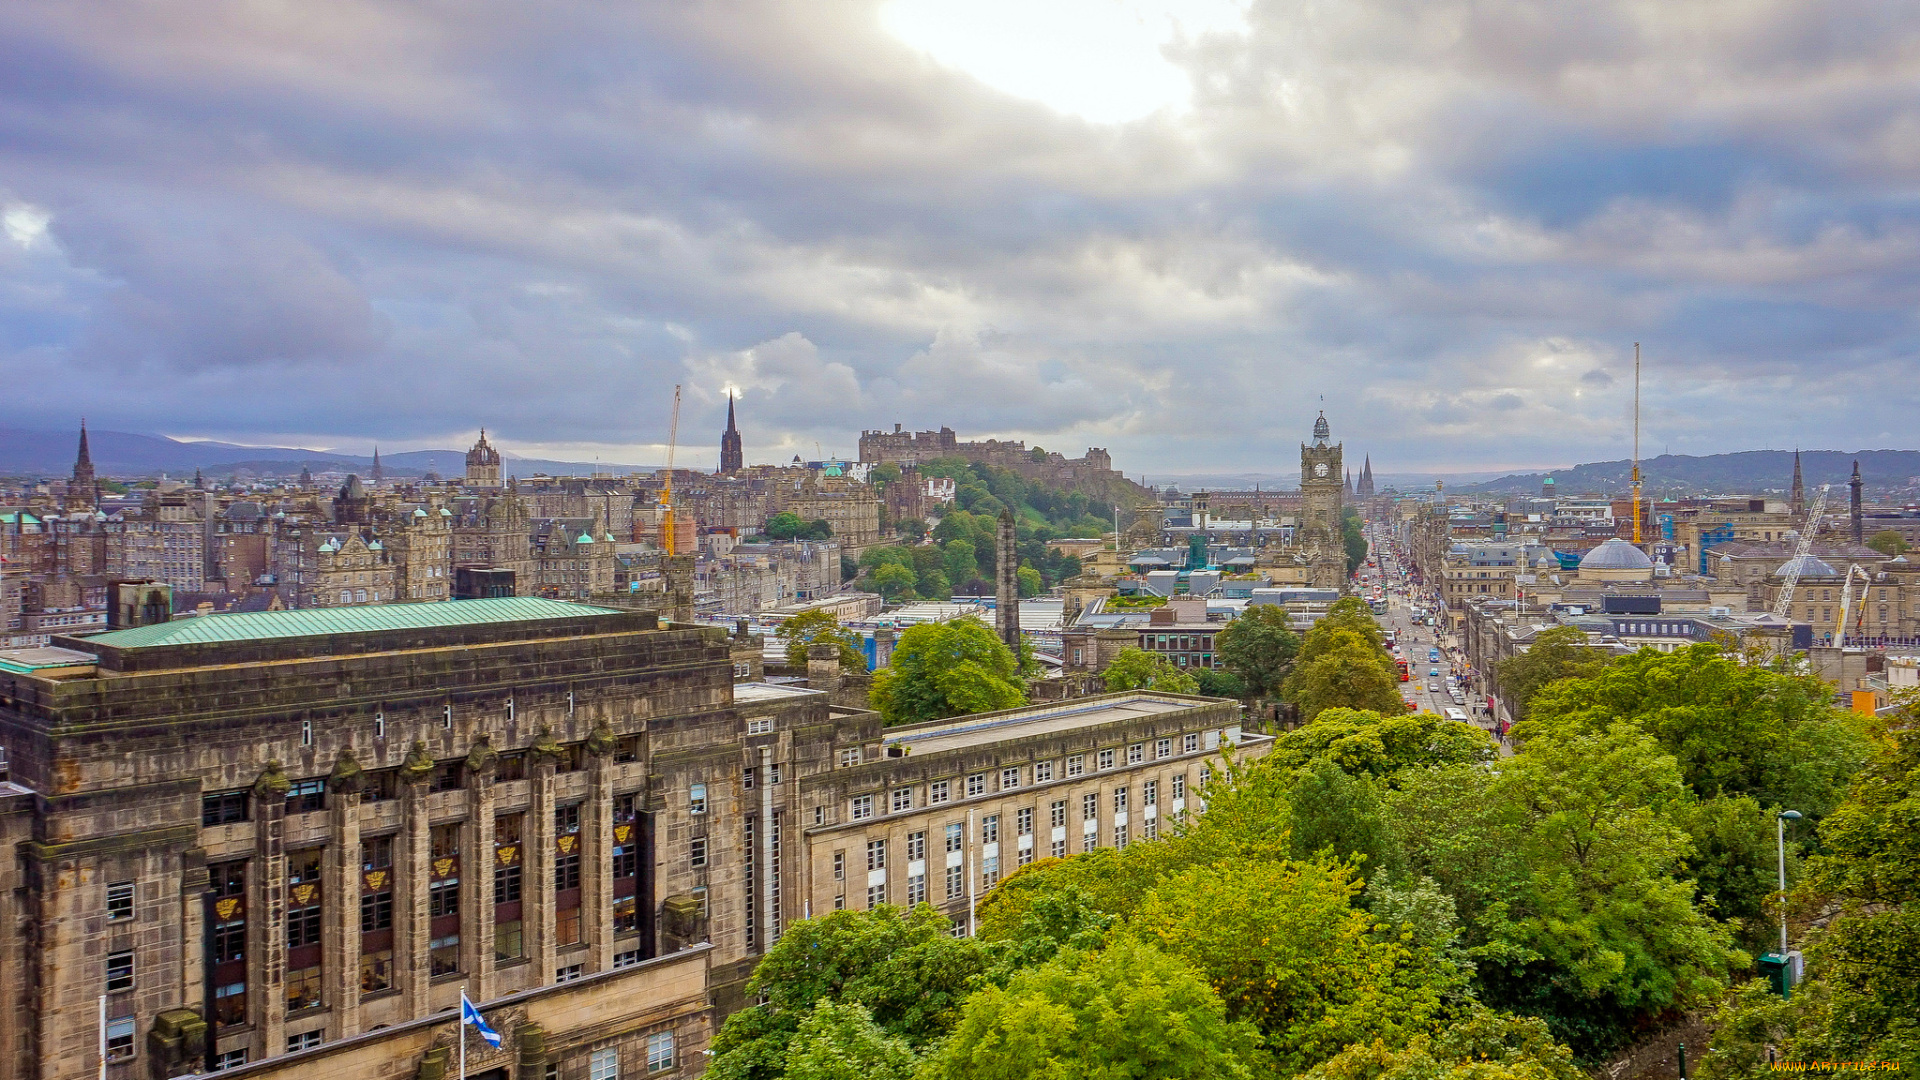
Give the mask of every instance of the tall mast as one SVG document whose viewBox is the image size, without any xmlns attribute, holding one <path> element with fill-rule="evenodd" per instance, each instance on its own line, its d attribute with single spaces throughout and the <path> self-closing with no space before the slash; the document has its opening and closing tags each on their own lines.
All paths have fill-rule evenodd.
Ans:
<svg viewBox="0 0 1920 1080">
<path fill-rule="evenodd" d="M 1637 341 L 1634 346 L 1635 350 L 1634 398 L 1633 413 L 1633 459 L 1631 479 L 1632 488 L 1633 542 L 1638 547 L 1642 542 L 1642 482 L 1640 470 L 1640 375 L 1641 371 L 1640 346 Z"/>
</svg>

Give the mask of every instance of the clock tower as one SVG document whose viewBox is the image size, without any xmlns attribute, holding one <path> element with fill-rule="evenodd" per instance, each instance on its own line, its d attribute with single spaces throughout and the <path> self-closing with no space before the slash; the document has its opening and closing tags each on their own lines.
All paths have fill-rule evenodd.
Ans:
<svg viewBox="0 0 1920 1080">
<path fill-rule="evenodd" d="M 1310 568 L 1310 584 L 1317 588 L 1343 588 L 1347 580 L 1346 563 L 1342 534 L 1342 495 L 1344 480 L 1342 445 L 1330 442 L 1330 428 L 1323 411 L 1314 423 L 1312 443 L 1301 446 L 1301 488 L 1303 495 L 1303 511 L 1296 546 Z"/>
</svg>

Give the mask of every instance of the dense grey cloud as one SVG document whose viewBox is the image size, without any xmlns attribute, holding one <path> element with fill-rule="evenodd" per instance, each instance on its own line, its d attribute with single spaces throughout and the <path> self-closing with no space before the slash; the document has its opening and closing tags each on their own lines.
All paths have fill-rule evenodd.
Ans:
<svg viewBox="0 0 1920 1080">
<path fill-rule="evenodd" d="M 320 9 L 239 3 L 98 8 L 49 2 L 0 7 L 0 353 L 13 423 L 93 422 L 133 430 L 344 447 L 444 445 L 483 424 L 523 453 L 657 461 L 673 385 L 685 385 L 682 447 L 709 444 L 735 391 L 751 459 L 851 450 L 861 427 L 941 425 L 1068 450 L 1103 444 L 1129 472 L 1284 471 L 1320 400 L 1347 445 L 1391 472 L 1572 463 L 1625 451 L 1634 340 L 1646 346 L 1644 434 L 1652 448 L 1695 453 L 1763 446 L 1912 446 L 1920 269 L 1920 28 L 1897 2 L 1535 5 L 1497 0 L 1250 4 L 1241 16 L 1171 33 L 1161 53 L 1191 85 L 1187 100 L 1125 122 L 1097 122 L 991 85 L 887 32 L 877 1 L 701 4 L 394 4 L 344 1 Z M 987 24 L 1019 5 L 964 4 Z"/>
</svg>

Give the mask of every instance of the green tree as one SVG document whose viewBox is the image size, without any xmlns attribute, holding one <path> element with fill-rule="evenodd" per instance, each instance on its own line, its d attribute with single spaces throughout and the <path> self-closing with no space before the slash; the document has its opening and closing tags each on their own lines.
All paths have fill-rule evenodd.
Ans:
<svg viewBox="0 0 1920 1080">
<path fill-rule="evenodd" d="M 898 464 L 891 462 L 884 462 L 874 466 L 869 472 L 867 482 L 878 489 L 882 489 L 901 480 L 903 475 L 901 468 Z"/>
<path fill-rule="evenodd" d="M 895 534 L 906 541 L 917 542 L 926 536 L 930 530 L 925 518 L 903 518 L 895 523 Z"/>
<path fill-rule="evenodd" d="M 972 713 L 1014 708 L 1026 704 L 1026 693 L 1019 679 L 1017 658 L 989 628 L 975 618 L 962 618 L 943 623 L 926 623 L 908 628 L 900 637 L 890 665 L 876 674 L 870 692 L 870 700 L 888 725 L 913 723 Z"/>
<path fill-rule="evenodd" d="M 1865 541 L 1866 545 L 1889 556 L 1897 556 L 1906 552 L 1910 547 L 1899 532 L 1888 528 L 1875 533 Z"/>
<path fill-rule="evenodd" d="M 1768 1076 L 1769 1049 L 1777 1048 L 1784 1061 L 1887 1061 L 1901 1064 L 1893 1076 L 1916 1076 L 1920 1059 L 1920 725 L 1920 708 L 1909 705 L 1888 729 L 1875 733 L 1875 752 L 1855 779 L 1844 801 L 1818 826 L 1823 851 L 1808 862 L 1809 875 L 1798 896 L 1801 906 L 1832 912 L 1825 930 L 1811 933 L 1806 946 L 1808 980 L 1785 1002 L 1760 981 L 1750 983 L 1729 999 L 1716 1018 L 1717 1030 L 1703 1072 L 1713 1079 Z"/>
<path fill-rule="evenodd" d="M 1293 857 L 1302 860 L 1318 857 L 1353 863 L 1365 880 L 1379 872 L 1395 870 L 1400 863 L 1397 845 L 1385 819 L 1383 808 L 1373 781 L 1365 775 L 1354 777 L 1329 760 L 1320 759 L 1299 770 L 1288 796 Z"/>
<path fill-rule="evenodd" d="M 920 575 L 916 585 L 916 592 L 921 596 L 928 599 L 945 599 L 953 595 L 953 586 L 944 572 L 936 569 Z"/>
<path fill-rule="evenodd" d="M 1244 682 L 1247 694 L 1258 696 L 1277 695 L 1299 652 L 1301 640 L 1291 629 L 1285 609 L 1279 605 L 1256 604 L 1249 606 L 1216 635 L 1216 654 L 1221 664 Z"/>
<path fill-rule="evenodd" d="M 1046 965 L 1016 974 L 1005 988 L 987 986 L 969 998 L 954 1034 L 929 1057 L 917 1075 L 923 1080 L 1054 1080 L 1137 1077 L 1164 1080 L 1247 1080 L 1264 1071 L 1253 1068 L 1261 1059 L 1250 1028 L 1227 1020 L 1219 998 L 1195 969 L 1140 942 L 1124 938 L 1097 952 L 1067 950 Z"/>
<path fill-rule="evenodd" d="M 788 511 L 780 511 L 768 517 L 762 531 L 772 540 L 792 540 L 804 533 L 808 525 L 797 515 Z"/>
<path fill-rule="evenodd" d="M 1589 674 L 1548 684 L 1532 701 L 1529 721 L 1514 730 L 1522 741 L 1541 731 L 1600 731 L 1623 720 L 1655 737 L 1677 760 L 1685 781 L 1700 797 L 1751 795 L 1764 807 L 1787 806 L 1817 818 L 1835 806 L 1872 747 L 1858 715 L 1831 707 L 1832 689 L 1819 679 L 1741 663 L 1706 643 L 1663 654 L 1648 649 L 1617 660 Z"/>
<path fill-rule="evenodd" d="M 957 538 L 948 541 L 942 548 L 945 565 L 945 571 L 949 581 L 962 586 L 980 576 L 974 545 L 970 540 Z"/>
<path fill-rule="evenodd" d="M 1337 631 L 1327 637 L 1328 649 L 1302 663 L 1285 682 L 1284 695 L 1299 706 L 1302 719 L 1311 720 L 1324 710 L 1338 707 L 1389 714 L 1407 711 L 1400 696 L 1397 673 L 1386 660 L 1385 654 L 1350 632 Z M 1314 644 L 1310 633 L 1308 645 Z"/>
<path fill-rule="evenodd" d="M 1376 940 L 1371 916 L 1350 904 L 1362 885 L 1347 865 L 1227 859 L 1179 872 L 1157 886 L 1128 925 L 1129 931 L 1199 968 L 1219 993 L 1230 1018 L 1254 1023 L 1282 1073 L 1298 1073 L 1331 1057 L 1349 1044 L 1381 1038 L 1394 1045 L 1439 1025 L 1452 974 L 1406 940 Z"/>
<path fill-rule="evenodd" d="M 916 1059 L 907 1041 L 889 1034 L 873 1022 L 870 1012 L 858 1003 L 839 1004 L 823 999 L 805 1016 L 789 1046 L 786 1073 L 787 1080 L 909 1080 Z"/>
<path fill-rule="evenodd" d="M 1404 1047 L 1394 1048 L 1382 1041 L 1352 1046 L 1305 1075 L 1310 1080 L 1585 1080 L 1587 1074 L 1577 1066 L 1570 1050 L 1554 1040 L 1546 1024 L 1536 1018 L 1518 1017 L 1476 1005 L 1438 1035 L 1417 1035 Z"/>
<path fill-rule="evenodd" d="M 1020 597 L 1030 597 L 1037 596 L 1044 591 L 1045 586 L 1040 572 L 1030 564 L 1019 566 L 1016 572 L 1018 592 Z"/>
<path fill-rule="evenodd" d="M 1239 675 L 1227 670 L 1210 668 L 1199 668 L 1196 675 L 1200 693 L 1208 696 L 1238 698 L 1245 698 L 1252 696 L 1246 684 Z"/>
<path fill-rule="evenodd" d="M 1561 1040 L 1591 1057 L 1618 1044 L 1633 1026 L 1670 1009 L 1690 1007 L 1712 998 L 1747 957 L 1734 948 L 1729 932 L 1693 906 L 1693 883 L 1677 876 L 1690 850 L 1687 835 L 1662 812 L 1683 802 L 1687 794 L 1677 765 L 1656 741 L 1626 723 L 1602 731 L 1536 738 L 1503 764 L 1488 795 L 1504 814 L 1498 838 L 1516 855 L 1518 877 L 1498 882 L 1480 921 L 1485 942 L 1476 950 L 1483 998 L 1489 1005 L 1545 1017 Z"/>
<path fill-rule="evenodd" d="M 1108 692 L 1117 692 L 1140 689 L 1152 689 L 1170 693 L 1195 694 L 1199 692 L 1198 682 L 1190 675 L 1172 664 L 1166 657 L 1134 647 L 1128 647 L 1117 653 L 1103 674 Z"/>
<path fill-rule="evenodd" d="M 789 1066 L 788 1052 L 802 1025 L 821 1003 L 862 1005 L 881 1030 L 913 1047 L 924 1047 L 946 1034 L 957 1018 L 970 981 L 984 970 L 986 956 L 978 942 L 951 937 L 948 919 L 924 903 L 909 913 L 885 904 L 866 912 L 842 911 L 793 923 L 760 961 L 747 985 L 747 998 L 764 1000 L 730 1015 L 714 1041 L 709 1075 L 720 1080 L 778 1080 Z M 822 1029 L 844 1026 L 845 1015 L 821 1021 Z"/>
<path fill-rule="evenodd" d="M 1347 508 L 1343 515 L 1342 528 L 1342 539 L 1348 575 L 1354 574 L 1368 556 L 1368 545 L 1364 531 L 1364 525 L 1359 515 L 1351 508 Z"/>
<path fill-rule="evenodd" d="M 1384 632 L 1368 608 L 1357 597 L 1347 596 L 1334 602 L 1323 616 L 1312 625 L 1303 637 L 1297 660 L 1302 662 L 1310 660 L 1348 642 L 1341 634 L 1354 635 L 1381 653 L 1382 663 L 1387 662 Z"/>
<path fill-rule="evenodd" d="M 814 519 L 806 524 L 805 528 L 794 538 L 803 540 L 822 541 L 831 539 L 833 534 L 830 522 L 824 519 Z"/>
<path fill-rule="evenodd" d="M 872 586 L 889 602 L 915 599 L 916 576 L 909 567 L 894 562 L 882 566 L 871 575 Z"/>
<path fill-rule="evenodd" d="M 1319 712 L 1305 725 L 1278 738 L 1269 759 L 1285 767 L 1301 767 L 1323 759 L 1352 775 L 1388 778 L 1403 768 L 1485 763 L 1495 759 L 1498 747 L 1489 735 L 1478 727 L 1444 719 L 1436 714 L 1399 712 L 1392 715 L 1346 708 L 1330 708 Z"/>
<path fill-rule="evenodd" d="M 859 639 L 852 632 L 842 628 L 837 617 L 825 610 L 815 609 L 800 613 L 782 622 L 776 629 L 776 635 L 786 640 L 786 658 L 789 665 L 802 669 L 806 666 L 808 645 L 819 643 L 836 643 L 839 647 L 839 657 L 843 671 L 865 673 L 866 663 L 858 644 Z"/>
<path fill-rule="evenodd" d="M 1588 647 L 1586 632 L 1575 626 L 1558 626 L 1536 635 L 1527 651 L 1499 661 L 1498 676 L 1500 691 L 1515 717 L 1525 719 L 1530 704 L 1541 689 L 1560 679 L 1591 676 L 1609 662 L 1605 654 Z"/>
</svg>

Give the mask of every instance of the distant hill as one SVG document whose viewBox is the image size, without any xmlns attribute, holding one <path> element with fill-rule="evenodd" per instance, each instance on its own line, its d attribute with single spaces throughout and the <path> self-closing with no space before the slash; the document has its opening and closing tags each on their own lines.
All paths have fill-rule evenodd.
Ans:
<svg viewBox="0 0 1920 1080">
<path fill-rule="evenodd" d="M 1790 490 L 1793 467 L 1793 451 L 1765 450 L 1703 456 L 1663 455 L 1641 461 L 1643 484 L 1649 494 L 1760 494 Z M 1860 463 L 1865 490 L 1880 497 L 1920 490 L 1920 450 L 1866 450 L 1851 452 L 1817 450 L 1801 452 L 1803 479 L 1810 490 L 1825 482 L 1845 486 L 1856 460 Z M 1495 495 L 1539 493 L 1545 476 L 1552 475 L 1559 495 L 1586 493 L 1623 494 L 1630 490 L 1631 463 L 1630 459 L 1578 465 L 1563 470 L 1507 475 L 1483 483 L 1462 485 L 1450 491 Z"/>
<path fill-rule="evenodd" d="M 304 467 L 316 473 L 331 471 L 366 473 L 371 470 L 372 457 L 296 448 L 248 446 L 210 441 L 183 441 L 157 435 L 89 430 L 89 447 L 97 472 L 104 477 L 129 478 L 189 475 L 197 469 L 220 475 L 241 471 L 270 476 L 296 476 Z M 0 476 L 57 477 L 71 473 L 77 445 L 77 431 L 55 432 L 0 428 Z M 382 471 L 393 476 L 421 476 L 431 469 L 449 477 L 464 473 L 465 450 L 427 450 L 381 455 Z M 657 466 L 556 461 L 502 455 L 507 475 L 586 475 L 596 471 L 652 471 Z"/>
</svg>

